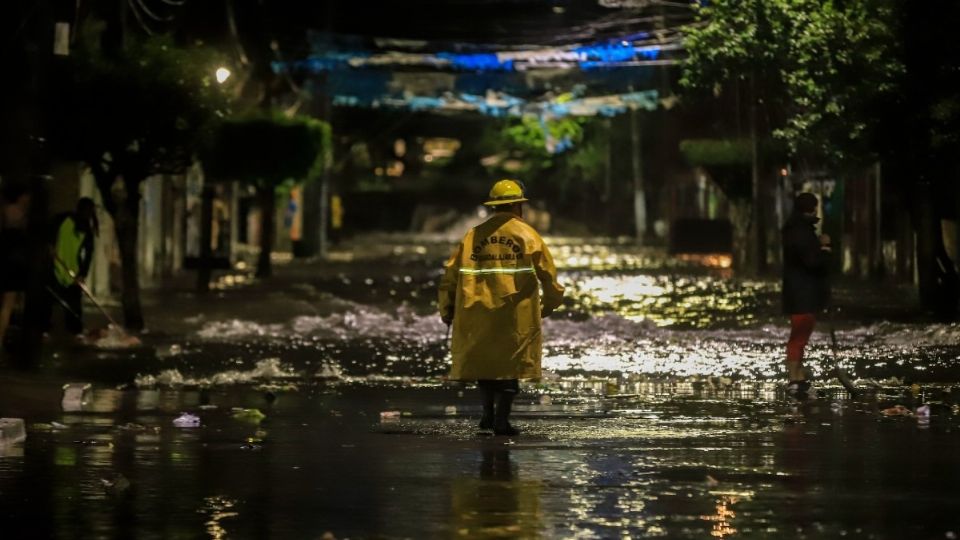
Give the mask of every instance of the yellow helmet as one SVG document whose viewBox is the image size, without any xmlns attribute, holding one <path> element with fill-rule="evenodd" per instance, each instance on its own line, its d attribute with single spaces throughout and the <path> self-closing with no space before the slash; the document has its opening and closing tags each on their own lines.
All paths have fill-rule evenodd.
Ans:
<svg viewBox="0 0 960 540">
<path fill-rule="evenodd" d="M 496 182 L 491 189 L 489 193 L 489 200 L 483 203 L 488 206 L 494 206 L 518 203 L 529 201 L 524 195 L 524 189 L 521 183 L 517 181 L 509 179 L 503 179 Z"/>
</svg>

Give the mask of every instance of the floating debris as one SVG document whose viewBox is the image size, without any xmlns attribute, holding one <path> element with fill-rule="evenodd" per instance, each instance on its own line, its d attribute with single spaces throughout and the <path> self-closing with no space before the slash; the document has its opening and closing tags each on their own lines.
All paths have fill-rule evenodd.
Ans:
<svg viewBox="0 0 960 540">
<path fill-rule="evenodd" d="M 64 412 L 81 412 L 83 406 L 86 392 L 90 391 L 91 385 L 88 383 L 68 383 L 63 386 L 64 391 L 61 406 Z"/>
<path fill-rule="evenodd" d="M 913 416 L 913 413 L 907 408 L 899 404 L 892 407 L 885 409 L 881 410 L 880 413 L 885 416 Z"/>
<path fill-rule="evenodd" d="M 195 428 L 200 426 L 200 417 L 189 413 L 183 413 L 173 421 L 174 426 L 182 428 Z"/>
<path fill-rule="evenodd" d="M 17 418 L 0 418 L 0 445 L 16 444 L 22 442 L 26 439 L 26 433 L 24 420 Z"/>
<path fill-rule="evenodd" d="M 106 492 L 113 496 L 119 496 L 128 490 L 132 486 L 129 480 L 121 474 L 117 473 L 112 479 L 101 479 L 101 482 Z"/>
</svg>

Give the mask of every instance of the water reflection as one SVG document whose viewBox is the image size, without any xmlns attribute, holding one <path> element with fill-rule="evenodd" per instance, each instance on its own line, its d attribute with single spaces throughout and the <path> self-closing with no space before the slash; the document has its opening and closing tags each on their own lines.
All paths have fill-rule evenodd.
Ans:
<svg viewBox="0 0 960 540">
<path fill-rule="evenodd" d="M 0 513 L 35 529 L 18 537 L 226 538 L 237 536 L 313 539 L 328 528 L 341 537 L 619 537 L 720 538 L 760 536 L 801 529 L 810 537 L 836 537 L 862 528 L 863 536 L 913 538 L 942 537 L 947 529 L 928 516 L 952 516 L 958 475 L 955 400 L 930 393 L 934 382 L 956 380 L 959 326 L 898 323 L 860 325 L 848 319 L 839 331 L 839 359 L 857 375 L 875 377 L 889 390 L 876 399 L 886 406 L 943 400 L 925 426 L 910 418 L 878 418 L 877 403 L 863 404 L 838 393 L 841 415 L 827 401 L 793 410 L 782 394 L 780 363 L 788 330 L 780 319 L 763 322 L 776 297 L 776 283 L 731 280 L 716 269 L 698 268 L 614 241 L 594 244 L 556 238 L 563 281 L 570 285 L 570 303 L 546 324 L 546 379 L 527 386 L 516 413 L 525 434 L 510 445 L 477 436 L 473 398 L 442 379 L 448 360 L 444 329 L 430 304 L 436 288 L 432 246 L 378 247 L 392 262 L 328 271 L 337 288 L 318 278 L 266 296 L 251 311 L 179 321 L 185 335 L 157 338 L 164 354 L 146 358 L 73 362 L 69 380 L 93 382 L 79 415 L 60 411 L 60 380 L 45 394 L 0 382 L 0 410 L 14 410 L 26 401 L 28 425 L 62 421 L 64 428 L 31 431 L 19 454 L 0 459 Z M 259 427 L 233 420 L 230 407 L 261 408 L 267 417 Z M 370 432 L 382 411 L 403 411 L 398 430 Z M 201 415 L 202 429 L 174 429 L 172 421 L 181 411 Z M 812 367 L 829 354 L 827 337 L 818 333 L 809 352 Z M 129 493 L 108 493 L 103 486 L 122 474 L 131 481 Z M 724 491 L 704 480 L 722 478 Z M 139 375 L 137 386 L 116 390 Z M 456 415 L 442 412 L 454 403 Z"/>
<path fill-rule="evenodd" d="M 733 526 L 733 521 L 736 517 L 733 507 L 739 500 L 737 496 L 729 495 L 722 495 L 716 502 L 714 514 L 702 516 L 700 517 L 711 524 L 710 536 L 717 538 L 726 538 L 734 535 L 738 532 Z"/>
<path fill-rule="evenodd" d="M 457 536 L 464 538 L 541 538 L 544 524 L 541 503 L 541 485 L 539 481 L 520 477 L 516 463 L 512 460 L 508 449 L 500 447 L 482 449 L 478 478 L 455 478 L 452 488 L 452 511 L 455 522 L 453 526 Z"/>
<path fill-rule="evenodd" d="M 207 515 L 208 519 L 205 524 L 207 533 L 212 540 L 222 540 L 228 537 L 227 530 L 222 522 L 229 519 L 237 517 L 239 514 L 233 510 L 236 505 L 236 501 L 230 498 L 221 496 L 212 496 L 204 499 L 204 504 L 201 511 Z"/>
<path fill-rule="evenodd" d="M 713 328 L 751 323 L 772 313 L 776 299 L 777 285 L 773 282 L 749 281 L 735 281 L 719 274 L 623 274 L 568 272 L 560 278 L 569 285 L 564 309 L 569 313 L 580 315 L 601 316 L 608 313 L 614 313 L 629 321 L 649 321 L 659 326 L 676 326 L 688 328 Z"/>
</svg>

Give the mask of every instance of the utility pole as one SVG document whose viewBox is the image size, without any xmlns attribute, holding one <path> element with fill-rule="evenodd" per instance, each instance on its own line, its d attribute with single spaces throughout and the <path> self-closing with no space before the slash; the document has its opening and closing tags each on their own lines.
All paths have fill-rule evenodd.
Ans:
<svg viewBox="0 0 960 540">
<path fill-rule="evenodd" d="M 329 216 L 330 182 L 333 146 L 331 136 L 331 148 L 323 148 L 322 163 L 320 182 L 318 256 L 322 259 L 327 258 L 329 244 L 328 240 Z M 321 119 L 332 127 L 332 116 L 331 111 L 332 105 L 328 91 L 328 86 L 325 78 L 321 107 Z"/>
<path fill-rule="evenodd" d="M 873 209 L 873 225 L 874 223 L 872 253 L 873 263 L 870 270 L 875 277 L 882 276 L 885 271 L 883 256 L 882 219 L 882 169 L 881 162 L 877 161 L 874 166 Z"/>
<path fill-rule="evenodd" d="M 632 168 L 634 199 L 634 208 L 636 243 L 642 244 L 646 234 L 646 201 L 642 168 L 641 144 L 642 140 L 641 135 L 641 130 L 637 108 L 633 107 L 630 112 L 631 128 L 632 154 Z"/>
<path fill-rule="evenodd" d="M 749 121 L 751 153 L 752 213 L 751 225 L 753 229 L 753 268 L 756 274 L 762 274 L 767 270 L 766 257 L 766 225 L 763 195 L 764 191 L 761 186 L 759 147 L 757 133 L 757 103 L 755 83 L 755 75 L 751 73 L 750 84 L 750 96 Z"/>
<path fill-rule="evenodd" d="M 603 120 L 604 131 L 606 138 L 606 147 L 604 153 L 604 175 L 603 190 L 601 196 L 601 200 L 604 205 L 609 205 L 611 199 L 612 179 L 612 146 L 613 142 L 612 131 L 612 122 L 608 117 Z M 612 235 L 611 226 L 611 212 L 605 212 L 605 232 Z"/>
</svg>

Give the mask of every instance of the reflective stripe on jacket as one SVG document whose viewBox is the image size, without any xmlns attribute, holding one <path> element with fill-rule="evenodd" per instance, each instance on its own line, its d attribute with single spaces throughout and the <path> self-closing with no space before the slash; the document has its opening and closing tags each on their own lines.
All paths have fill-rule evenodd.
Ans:
<svg viewBox="0 0 960 540">
<path fill-rule="evenodd" d="M 540 378 L 542 346 L 541 321 L 541 285 L 543 289 L 542 307 L 548 313 L 561 305 L 564 289 L 558 283 L 554 262 L 544 242 L 534 229 L 517 216 L 507 213 L 498 213 L 467 233 L 455 252 L 445 264 L 445 273 L 440 283 L 438 307 L 442 316 L 453 316 L 452 356 L 453 362 L 450 378 L 462 380 Z"/>
</svg>

